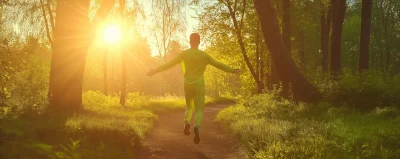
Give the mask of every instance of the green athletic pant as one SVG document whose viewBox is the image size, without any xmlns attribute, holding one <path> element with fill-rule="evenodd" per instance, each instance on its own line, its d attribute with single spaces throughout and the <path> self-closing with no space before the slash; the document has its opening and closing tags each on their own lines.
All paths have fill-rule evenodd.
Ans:
<svg viewBox="0 0 400 159">
<path fill-rule="evenodd" d="M 187 106 L 185 114 L 184 122 L 186 123 L 190 123 L 192 116 L 194 110 L 195 113 L 195 126 L 200 127 L 203 117 L 203 113 L 205 101 L 205 85 L 203 84 L 185 84 L 184 87 L 186 103 Z"/>
</svg>

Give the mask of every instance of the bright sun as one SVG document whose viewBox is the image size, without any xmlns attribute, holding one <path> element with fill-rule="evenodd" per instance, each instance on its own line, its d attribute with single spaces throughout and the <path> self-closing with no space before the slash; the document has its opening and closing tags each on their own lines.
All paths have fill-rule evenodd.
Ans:
<svg viewBox="0 0 400 159">
<path fill-rule="evenodd" d="M 119 26 L 117 25 L 109 25 L 105 27 L 103 33 L 103 38 L 105 42 L 112 44 L 118 43 L 121 39 L 121 30 Z"/>
</svg>

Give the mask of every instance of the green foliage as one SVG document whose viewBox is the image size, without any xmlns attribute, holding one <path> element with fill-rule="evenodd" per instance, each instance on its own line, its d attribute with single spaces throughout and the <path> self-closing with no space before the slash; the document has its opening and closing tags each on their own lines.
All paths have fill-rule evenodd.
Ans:
<svg viewBox="0 0 400 159">
<path fill-rule="evenodd" d="M 157 112 L 163 112 L 168 111 L 181 110 L 186 108 L 186 103 L 184 98 L 172 95 L 166 95 L 168 96 L 160 97 L 152 97 L 147 104 L 143 105 L 144 110 L 145 109 L 148 109 Z"/>
<path fill-rule="evenodd" d="M 186 106 L 184 98 L 172 95 L 161 97 L 155 97 L 147 96 L 142 93 L 128 93 L 127 100 L 125 107 L 120 105 L 118 96 L 107 96 L 95 91 L 88 91 L 83 94 L 83 109 L 72 113 L 66 110 L 48 110 L 40 115 L 20 116 L 17 118 L 4 118 L 0 120 L 0 136 L 2 136 L 0 147 L 0 158 L 22 158 L 28 156 L 34 158 L 71 159 L 96 158 L 133 158 L 140 150 L 142 145 L 142 141 L 149 130 L 153 127 L 154 123 L 158 118 L 153 112 L 160 113 L 168 111 L 180 110 L 185 109 Z M 224 104 L 235 101 L 230 98 L 212 98 L 206 97 L 207 104 Z"/>
<path fill-rule="evenodd" d="M 2 72 L 0 75 L 0 118 L 6 118 L 15 117 L 20 114 L 42 113 L 47 105 L 47 93 L 50 65 L 49 50 L 40 44 L 36 38 L 29 37 L 25 44 L 12 43 L 6 42 L 2 44 L 0 58 L 0 71 Z"/>
<path fill-rule="evenodd" d="M 22 158 L 28 156 L 34 158 L 74 159 L 93 158 L 133 158 L 140 149 L 142 140 L 148 130 L 152 128 L 154 123 L 157 119 L 156 115 L 150 111 L 145 109 L 141 110 L 136 107 L 130 106 L 122 107 L 119 103 L 119 97 L 115 96 L 105 96 L 98 92 L 90 91 L 83 94 L 83 109 L 71 114 L 64 110 L 50 110 L 43 114 L 38 116 L 13 119 L 4 119 L 0 120 L 0 136 L 2 136 L 0 147 L 0 158 Z"/>
<path fill-rule="evenodd" d="M 225 1 L 215 1 L 202 4 L 202 12 L 198 15 L 200 23 L 198 29 L 204 40 L 204 42 L 207 47 L 205 51 L 217 60 L 230 66 L 241 69 L 241 73 L 240 76 L 224 73 L 219 70 L 209 67 L 205 73 L 206 87 L 209 96 L 217 97 L 222 96 L 236 96 L 247 97 L 254 93 L 256 89 L 256 83 L 245 63 L 240 47 L 238 43 L 235 29 L 227 7 Z M 245 15 L 243 18 L 243 28 L 240 29 L 243 37 L 243 43 L 252 65 L 255 70 L 261 68 L 259 62 L 264 59 L 268 52 L 266 47 L 262 42 L 260 45 L 260 32 L 258 20 L 252 2 L 248 2 L 248 5 L 245 10 Z M 238 1 L 237 6 L 236 17 L 239 24 L 241 23 L 242 12 L 243 8 L 241 1 Z M 256 54 L 257 50 L 261 52 L 260 59 L 257 59 Z M 265 62 L 264 68 L 266 73 L 269 67 Z"/>
<path fill-rule="evenodd" d="M 345 70 L 342 75 L 340 81 L 334 81 L 330 80 L 328 75 L 317 73 L 312 80 L 320 89 L 323 93 L 327 101 L 335 104 L 336 105 L 341 105 L 345 104 L 351 107 L 354 107 L 361 110 L 371 110 L 377 107 L 385 107 L 394 106 L 398 107 L 400 104 L 400 99 L 398 95 L 400 92 L 400 75 L 393 76 L 389 74 L 376 70 L 370 70 L 365 72 L 361 75 L 352 73 L 350 70 Z"/>
<path fill-rule="evenodd" d="M 114 131 L 126 134 L 127 135 L 134 134 L 138 137 L 143 138 L 145 133 L 153 126 L 152 123 L 157 119 L 156 115 L 151 112 L 147 110 L 140 110 L 129 106 L 123 107 L 119 104 L 119 97 L 115 96 L 106 96 L 101 94 L 101 93 L 90 91 L 83 94 L 84 102 L 83 101 L 84 108 L 84 112 L 81 114 L 77 113 L 67 120 L 65 124 L 67 130 L 71 130 L 72 132 L 81 131 L 81 129 L 94 130 L 96 131 L 101 130 Z"/>
<path fill-rule="evenodd" d="M 400 120 L 399 115 L 400 95 L 399 57 L 396 53 L 400 51 L 399 12 L 400 1 L 392 0 L 374 0 L 372 22 L 370 64 L 373 69 L 361 75 L 355 73 L 358 61 L 361 5 L 359 0 L 349 2 L 343 30 L 343 43 L 342 64 L 344 71 L 339 81 L 332 81 L 327 72 L 321 72 L 320 38 L 319 34 L 321 13 L 326 11 L 330 0 L 292 1 L 291 14 L 292 18 L 292 49 L 291 56 L 298 66 L 303 66 L 301 70 L 324 94 L 326 103 L 308 104 L 297 104 L 283 99 L 276 94 L 264 94 L 256 96 L 245 102 L 221 111 L 216 118 L 231 130 L 242 142 L 247 149 L 251 158 L 400 158 Z M 84 80 L 83 109 L 70 115 L 68 110 L 46 110 L 50 60 L 51 51 L 42 38 L 35 34 L 45 32 L 37 28 L 39 23 L 27 24 L 33 20 L 31 15 L 40 13 L 34 2 L 24 3 L 15 2 L 5 6 L 0 14 L 4 15 L 0 33 L 1 42 L 0 49 L 0 158 L 53 158 L 57 159 L 100 158 L 133 158 L 145 135 L 152 127 L 157 117 L 156 113 L 185 109 L 185 99 L 168 93 L 183 95 L 183 91 L 175 91 L 182 79 L 177 77 L 182 75 L 178 67 L 152 78 L 144 76 L 149 67 L 154 67 L 162 63 L 161 57 L 152 57 L 150 48 L 146 38 L 140 37 L 136 28 L 134 34 L 138 41 L 130 43 L 128 63 L 128 91 L 145 93 L 128 93 L 125 108 L 119 104 L 120 77 L 119 66 L 121 59 L 115 50 L 109 50 L 109 87 L 110 97 L 92 90 L 104 90 L 102 64 L 105 47 L 100 47 L 89 51 Z M 199 16 L 200 25 L 198 29 L 202 36 L 207 47 L 204 50 L 219 61 L 243 70 L 240 76 L 229 75 L 213 68 L 207 69 L 206 76 L 208 95 L 215 98 L 206 98 L 206 104 L 225 104 L 246 99 L 253 94 L 256 87 L 254 80 L 244 63 L 230 15 L 223 1 L 208 2 L 202 3 L 202 11 Z M 251 63 L 259 70 L 264 69 L 264 82 L 269 85 L 271 74 L 271 63 L 267 47 L 259 41 L 260 31 L 257 16 L 252 1 L 247 1 L 248 6 L 243 17 L 243 28 L 239 28 Z M 171 43 L 168 59 L 182 49 L 178 43 Z M 282 2 L 274 0 L 280 24 Z M 243 9 L 243 1 L 239 0 L 235 8 L 239 11 Z M 15 13 L 22 10 L 29 11 L 14 18 Z M 237 12 L 238 21 L 242 21 L 242 13 Z M 262 57 L 256 57 L 256 51 L 261 51 Z M 133 12 L 129 11 L 129 17 L 136 17 Z M 21 26 L 14 22 L 24 20 Z M 35 37 L 27 36 L 28 32 L 32 32 Z M 149 95 L 166 95 L 162 98 Z M 299 52 L 305 52 L 303 60 Z M 14 40 L 27 38 L 23 42 Z M 32 31 L 26 26 L 34 26 Z M 262 67 L 260 61 L 264 62 Z"/>
<path fill-rule="evenodd" d="M 222 110 L 215 119 L 224 125 L 236 136 L 241 140 L 243 145 L 248 150 L 250 158 L 396 158 L 400 157 L 400 131 L 398 123 L 400 120 L 400 111 L 396 108 L 390 108 L 376 109 L 372 112 L 362 113 L 347 107 L 334 107 L 330 104 L 326 103 L 312 104 L 297 104 L 282 99 L 276 95 L 272 94 L 263 94 L 251 98 L 249 101 Z"/>
<path fill-rule="evenodd" d="M 228 97 L 220 97 L 214 98 L 206 97 L 206 105 L 229 105 L 236 104 L 239 100 L 238 98 Z"/>
</svg>

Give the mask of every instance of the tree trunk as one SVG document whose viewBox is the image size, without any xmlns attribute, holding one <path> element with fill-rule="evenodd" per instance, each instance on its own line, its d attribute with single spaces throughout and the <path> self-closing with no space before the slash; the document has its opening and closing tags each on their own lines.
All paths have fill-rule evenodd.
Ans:
<svg viewBox="0 0 400 159">
<path fill-rule="evenodd" d="M 391 60 L 390 62 L 391 55 L 390 57 L 391 52 L 388 50 L 386 53 L 386 58 L 385 67 L 385 71 L 389 73 L 390 69 L 390 64 Z"/>
<path fill-rule="evenodd" d="M 260 75 L 260 65 L 261 67 L 260 62 L 261 62 L 260 57 L 261 57 L 260 55 L 259 36 L 258 32 L 256 32 L 255 43 L 255 56 L 256 54 L 255 59 L 255 70 L 258 77 L 260 78 L 263 75 Z"/>
<path fill-rule="evenodd" d="M 291 21 L 290 10 L 291 6 L 290 4 L 290 0 L 283 0 L 283 10 L 282 19 L 283 25 L 282 30 L 282 37 L 288 53 L 291 54 Z"/>
<path fill-rule="evenodd" d="M 265 66 L 265 60 L 266 60 L 264 52 L 264 47 L 262 35 L 260 28 L 261 27 L 256 27 L 258 28 L 257 31 L 259 42 L 258 41 L 259 49 L 259 66 L 260 64 L 259 68 L 260 66 L 259 75 L 260 81 L 262 84 L 262 90 L 264 90 L 266 86 L 265 87 L 266 81 L 265 83 L 265 78 L 267 78 L 266 74 L 265 76 L 265 70 L 264 72 Z"/>
<path fill-rule="evenodd" d="M 50 4 L 50 0 L 48 0 L 46 5 L 47 7 L 47 11 L 48 9 L 50 19 L 51 29 L 53 31 L 55 27 L 54 22 L 54 20 L 52 10 Z"/>
<path fill-rule="evenodd" d="M 89 27 L 88 10 L 90 2 L 89 0 L 84 0 L 71 2 L 66 0 L 61 0 L 57 2 L 57 13 L 54 42 L 54 50 L 52 59 L 51 76 L 50 82 L 52 90 L 51 101 L 51 105 L 59 107 L 80 107 L 82 100 L 82 84 L 84 68 L 85 64 L 86 52 L 90 43 L 88 42 L 89 32 L 90 32 Z"/>
<path fill-rule="evenodd" d="M 126 59 L 127 59 L 125 47 L 125 37 L 123 33 L 121 36 L 121 59 L 122 68 L 121 73 L 121 87 L 120 104 L 125 107 L 126 97 Z M 120 16 L 122 28 L 122 32 L 124 32 L 126 31 L 124 18 L 125 0 L 120 0 Z"/>
<path fill-rule="evenodd" d="M 262 93 L 264 89 L 264 73 L 263 66 L 264 68 L 263 59 L 263 47 L 262 39 L 260 31 L 261 31 L 259 27 L 258 27 L 255 34 L 256 34 L 255 40 L 256 48 L 256 68 L 256 73 L 258 77 L 258 80 L 261 85 L 258 89 L 257 93 Z"/>
<path fill-rule="evenodd" d="M 320 29 L 321 45 L 322 63 L 322 70 L 323 72 L 327 72 L 328 70 L 328 65 L 329 47 L 329 35 L 331 30 L 332 12 L 332 3 L 329 7 L 327 12 L 324 11 L 321 16 L 321 31 Z"/>
<path fill-rule="evenodd" d="M 278 23 L 277 17 L 274 9 L 271 0 L 254 0 L 254 5 L 256 9 L 259 19 L 261 23 L 263 35 L 266 43 L 269 48 L 273 62 L 275 66 L 279 73 L 280 78 L 283 82 L 290 83 L 292 88 L 293 96 L 296 101 L 310 102 L 314 101 L 318 101 L 322 99 L 320 92 L 308 81 L 305 78 L 300 72 L 292 60 L 288 55 L 287 51 L 284 46 Z"/>
<path fill-rule="evenodd" d="M 266 68 L 264 68 L 265 66 L 264 62 L 265 58 L 265 54 L 263 54 L 263 50 L 261 47 L 261 53 L 260 51 L 261 56 L 260 63 L 260 81 L 263 82 L 263 90 L 264 90 L 266 86 L 265 85 L 265 78 L 266 78 L 264 69 Z"/>
<path fill-rule="evenodd" d="M 279 77 L 278 72 L 274 64 L 271 55 L 272 57 L 271 52 L 269 57 L 270 63 L 270 85 L 271 89 L 275 89 L 280 87 Z"/>
<path fill-rule="evenodd" d="M 45 10 L 43 1 L 41 0 L 40 1 L 41 7 L 43 18 L 44 18 L 45 28 L 47 36 L 49 42 L 51 47 L 53 46 L 53 42 L 51 36 L 49 28 L 49 26 Z M 48 13 L 51 14 L 51 12 Z"/>
<path fill-rule="evenodd" d="M 290 0 L 283 0 L 282 9 L 282 21 L 283 25 L 282 28 L 282 36 L 284 45 L 286 50 L 287 50 L 286 53 L 288 53 L 288 57 L 291 57 L 291 21 L 290 10 L 291 6 L 290 4 Z M 285 82 L 282 80 L 281 79 L 282 85 L 282 95 L 285 97 L 289 97 L 289 91 L 290 87 L 289 83 Z M 280 73 L 279 71 L 278 74 Z"/>
<path fill-rule="evenodd" d="M 50 76 L 50 90 L 49 94 L 50 100 L 50 105 L 53 107 L 61 107 L 80 108 L 82 103 L 82 90 L 83 76 L 87 50 L 93 39 L 96 31 L 93 28 L 89 21 L 88 15 L 89 11 L 90 0 L 57 0 L 57 15 L 54 33 L 54 51 L 52 57 Z M 103 0 L 101 6 L 94 19 L 94 23 L 97 24 L 104 19 L 108 12 L 114 4 L 114 0 Z"/>
<path fill-rule="evenodd" d="M 108 50 L 104 52 L 103 68 L 104 85 L 104 94 L 107 95 L 108 95 L 108 72 L 107 68 L 108 69 L 107 65 L 108 61 L 107 54 L 108 54 Z"/>
<path fill-rule="evenodd" d="M 369 68 L 369 48 L 370 42 L 371 26 L 372 6 L 372 0 L 362 0 L 362 9 L 361 26 L 360 45 L 359 67 L 359 73 L 361 73 Z"/>
<path fill-rule="evenodd" d="M 337 79 L 340 74 L 341 70 L 341 53 L 342 33 L 343 25 L 345 16 L 346 6 L 346 0 L 332 0 L 332 4 L 334 12 L 333 17 L 332 39 L 331 46 L 331 74 L 334 79 Z"/>
<path fill-rule="evenodd" d="M 305 36 L 303 31 L 300 31 L 299 42 L 299 56 L 300 64 L 300 68 L 304 73 L 306 69 L 305 48 Z"/>
<path fill-rule="evenodd" d="M 267 90 L 271 90 L 273 89 L 272 84 L 272 71 L 271 66 L 272 66 L 271 62 L 270 53 L 266 54 L 266 56 L 265 63 L 267 72 L 266 75 L 266 80 L 265 80 L 267 88 L 269 89 Z"/>
</svg>

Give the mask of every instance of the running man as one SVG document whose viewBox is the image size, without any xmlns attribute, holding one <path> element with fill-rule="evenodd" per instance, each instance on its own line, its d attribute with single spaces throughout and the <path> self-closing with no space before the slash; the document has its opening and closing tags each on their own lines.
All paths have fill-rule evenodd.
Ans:
<svg viewBox="0 0 400 159">
<path fill-rule="evenodd" d="M 204 72 L 208 64 L 209 64 L 223 71 L 233 73 L 238 73 L 241 71 L 238 69 L 234 69 L 213 59 L 213 58 L 203 51 L 199 50 L 198 47 L 200 43 L 200 35 L 197 33 L 192 33 L 190 36 L 190 44 L 191 48 L 182 52 L 175 57 L 170 61 L 160 66 L 155 69 L 151 69 L 146 75 L 151 76 L 168 69 L 174 66 L 179 63 L 181 63 L 184 74 L 184 87 L 186 104 L 187 106 L 184 119 L 184 135 L 190 135 L 189 131 L 191 118 L 192 118 L 193 110 L 195 111 L 195 125 L 194 130 L 195 136 L 193 141 L 198 145 L 200 141 L 199 132 L 203 116 L 203 113 L 205 101 L 205 89 Z"/>
</svg>

